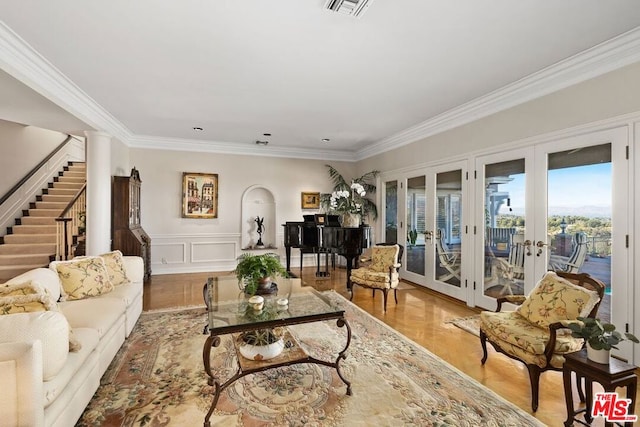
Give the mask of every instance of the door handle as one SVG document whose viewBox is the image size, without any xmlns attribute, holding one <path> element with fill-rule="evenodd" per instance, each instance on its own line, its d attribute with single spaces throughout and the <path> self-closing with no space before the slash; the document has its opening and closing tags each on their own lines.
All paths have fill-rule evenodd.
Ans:
<svg viewBox="0 0 640 427">
<path fill-rule="evenodd" d="M 536 255 L 537 257 L 541 256 L 544 246 L 548 246 L 548 244 L 540 240 L 536 242 L 536 245 L 538 248 Z"/>
<path fill-rule="evenodd" d="M 429 240 L 431 240 L 433 237 L 433 231 L 425 231 L 425 238 Z"/>
<path fill-rule="evenodd" d="M 531 249 L 532 241 L 530 240 L 525 240 L 523 243 L 523 244 L 526 248 L 526 254 L 527 256 L 531 256 L 532 254 Z"/>
</svg>

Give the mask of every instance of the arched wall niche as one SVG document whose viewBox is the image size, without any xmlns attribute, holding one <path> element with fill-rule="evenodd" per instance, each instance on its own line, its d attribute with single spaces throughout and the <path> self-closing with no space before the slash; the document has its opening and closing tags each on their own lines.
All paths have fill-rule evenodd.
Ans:
<svg viewBox="0 0 640 427">
<path fill-rule="evenodd" d="M 254 185 L 247 188 L 244 192 L 242 198 L 242 206 L 241 213 L 242 217 L 241 234 L 241 246 L 242 250 L 268 249 L 276 249 L 276 204 L 274 196 L 271 190 L 261 185 Z M 259 217 L 263 219 L 263 226 L 262 241 L 264 248 L 256 247 L 259 238 L 256 219 Z"/>
</svg>

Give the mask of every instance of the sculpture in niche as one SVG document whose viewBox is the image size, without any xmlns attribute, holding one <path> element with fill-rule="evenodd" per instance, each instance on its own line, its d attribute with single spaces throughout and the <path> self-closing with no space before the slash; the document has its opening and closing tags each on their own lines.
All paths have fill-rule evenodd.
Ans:
<svg viewBox="0 0 640 427">
<path fill-rule="evenodd" d="M 264 245 L 262 241 L 262 234 L 264 231 L 264 217 L 260 218 L 258 215 L 255 220 L 255 221 L 257 225 L 257 232 L 259 236 L 259 237 L 258 241 L 256 245 L 256 248 L 264 248 Z"/>
</svg>

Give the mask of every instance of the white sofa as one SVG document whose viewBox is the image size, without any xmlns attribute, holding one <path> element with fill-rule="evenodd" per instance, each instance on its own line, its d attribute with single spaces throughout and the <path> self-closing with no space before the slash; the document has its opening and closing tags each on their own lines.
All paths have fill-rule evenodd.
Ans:
<svg viewBox="0 0 640 427">
<path fill-rule="evenodd" d="M 126 274 L 130 282 L 116 287 L 109 293 L 89 298 L 57 303 L 60 311 L 45 311 L 0 315 L 0 387 L 2 391 L 0 401 L 0 426 L 52 426 L 69 427 L 76 423 L 99 386 L 100 379 L 133 328 L 142 311 L 143 277 L 143 262 L 141 258 L 124 256 L 124 263 Z M 38 282 L 49 290 L 57 288 L 59 296 L 61 284 L 57 274 L 52 269 L 38 268 L 11 279 L 8 284 L 23 283 L 30 280 Z M 78 352 L 69 352 L 69 325 L 81 347 Z"/>
</svg>

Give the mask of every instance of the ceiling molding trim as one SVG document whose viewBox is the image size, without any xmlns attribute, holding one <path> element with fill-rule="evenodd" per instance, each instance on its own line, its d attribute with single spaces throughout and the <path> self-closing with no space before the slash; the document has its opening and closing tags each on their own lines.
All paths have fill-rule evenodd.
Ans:
<svg viewBox="0 0 640 427">
<path fill-rule="evenodd" d="M 126 144 L 132 133 L 120 122 L 82 90 L 10 28 L 0 20 L 0 67 L 6 72 L 32 89 L 95 129 L 107 132 L 112 136 L 116 137 Z"/>
<path fill-rule="evenodd" d="M 295 158 L 300 159 L 311 159 L 315 160 L 319 159 L 336 161 L 355 162 L 354 152 L 329 150 L 316 150 L 295 148 L 279 147 L 271 145 L 267 146 L 258 146 L 253 143 L 248 144 L 240 143 L 208 141 L 176 138 L 166 138 L 150 136 L 132 136 L 129 140 L 129 147 L 134 148 L 197 152 L 227 154 L 260 156 L 265 157 Z"/>
<path fill-rule="evenodd" d="M 355 155 L 357 161 L 401 147 L 431 136 L 466 124 L 518 105 L 640 61 L 640 26 L 636 28 L 541 70 L 479 98 L 445 112 L 423 122 L 357 151 Z"/>
</svg>

